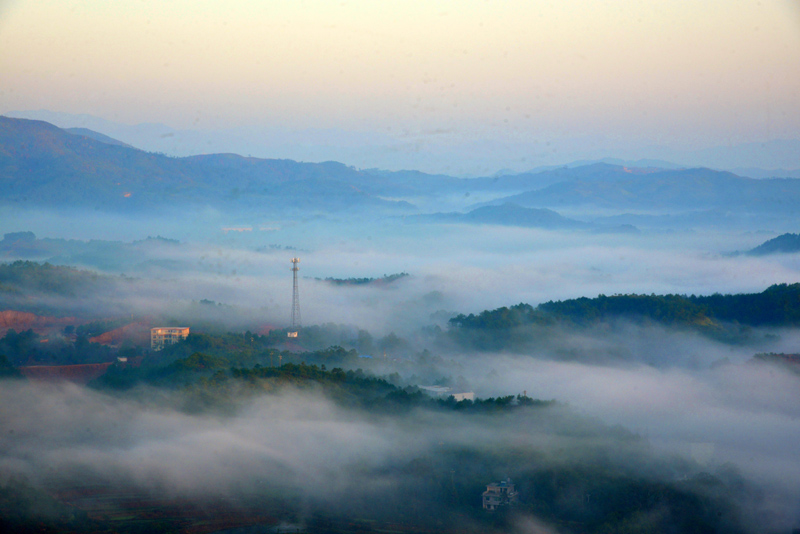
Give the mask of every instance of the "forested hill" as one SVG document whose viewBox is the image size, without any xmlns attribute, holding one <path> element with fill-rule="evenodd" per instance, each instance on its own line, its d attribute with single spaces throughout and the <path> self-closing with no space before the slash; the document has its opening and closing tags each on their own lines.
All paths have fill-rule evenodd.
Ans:
<svg viewBox="0 0 800 534">
<path fill-rule="evenodd" d="M 764 255 L 780 253 L 791 253 L 800 252 L 800 234 L 786 233 L 765 242 L 747 252 L 747 254 L 759 256 Z"/>
<path fill-rule="evenodd" d="M 230 154 L 214 154 L 180 158 L 173 158 L 99 140 L 95 137 L 68 132 L 45 122 L 0 117 L 0 204 L 33 207 L 71 207 L 136 210 L 164 207 L 207 205 L 226 206 L 287 206 L 303 208 L 351 209 L 355 207 L 410 208 L 405 202 L 384 200 L 371 188 L 379 179 L 337 162 L 305 163 L 288 160 L 251 158 Z"/>
<path fill-rule="evenodd" d="M 90 292 L 111 289 L 117 281 L 124 280 L 124 277 L 115 277 L 94 272 L 70 267 L 30 261 L 19 260 L 11 263 L 0 263 L 0 304 L 11 297 L 20 296 L 30 300 L 31 294 L 59 295 L 68 297 L 85 296 Z"/>
<path fill-rule="evenodd" d="M 731 322 L 751 326 L 800 326 L 800 284 L 775 284 L 761 293 L 727 295 L 715 294 L 710 296 L 662 295 L 614 295 L 546 302 L 536 307 L 522 303 L 514 306 L 485 311 L 477 315 L 458 315 L 450 320 L 451 327 L 470 330 L 487 330 L 508 329 L 528 324 L 566 321 L 581 325 L 587 325 L 614 318 L 624 318 L 636 320 L 647 320 L 670 325 L 683 325 L 705 328 L 714 326 L 722 322 Z"/>
</svg>

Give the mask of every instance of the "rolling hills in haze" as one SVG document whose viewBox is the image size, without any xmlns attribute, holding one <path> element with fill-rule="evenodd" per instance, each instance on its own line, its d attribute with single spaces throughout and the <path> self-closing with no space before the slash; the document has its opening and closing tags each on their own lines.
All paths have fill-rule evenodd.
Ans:
<svg viewBox="0 0 800 534">
<path fill-rule="evenodd" d="M 193 204 L 223 206 L 232 204 L 307 208 L 346 209 L 355 207 L 410 208 L 407 203 L 384 200 L 353 185 L 365 180 L 356 171 L 340 163 L 301 163 L 288 160 L 263 160 L 230 154 L 203 155 L 184 158 L 173 158 L 70 133 L 44 122 L 0 117 L 0 190 L 4 203 L 27 206 L 70 207 L 91 207 L 130 210 Z"/>
<path fill-rule="evenodd" d="M 772 254 L 789 253 L 795 253 L 800 252 L 800 234 L 786 233 L 765 242 L 747 252 L 748 255 L 760 256 Z"/>
<path fill-rule="evenodd" d="M 593 174 L 580 175 L 572 168 L 565 175 L 566 180 L 541 188 L 499 199 L 495 202 L 511 202 L 528 207 L 590 206 L 619 209 L 678 209 L 691 210 L 721 208 L 760 212 L 777 211 L 790 214 L 797 213 L 800 199 L 800 179 L 765 179 L 759 180 L 741 177 L 731 173 L 702 168 L 679 170 L 660 170 L 653 172 L 634 172 L 624 167 L 597 164 L 592 166 Z"/>
<path fill-rule="evenodd" d="M 86 129 L 62 130 L 46 122 L 0 117 L 0 203 L 19 207 L 84 208 L 129 212 L 210 206 L 228 212 L 287 212 L 324 213 L 368 211 L 384 215 L 413 213 L 417 203 L 428 212 L 450 210 L 462 212 L 456 216 L 428 216 L 427 222 L 446 222 L 461 218 L 464 222 L 552 228 L 578 228 L 584 223 L 562 221 L 523 209 L 602 209 L 609 218 L 595 221 L 602 226 L 636 225 L 655 226 L 727 223 L 746 214 L 787 218 L 800 214 L 800 179 L 752 179 L 704 168 L 684 169 L 638 168 L 608 163 L 596 163 L 469 179 L 411 171 L 360 170 L 338 162 L 307 163 L 288 160 L 251 158 L 232 154 L 207 154 L 178 158 L 142 151 Z M 471 211 L 480 208 L 505 204 L 517 206 Z"/>
</svg>

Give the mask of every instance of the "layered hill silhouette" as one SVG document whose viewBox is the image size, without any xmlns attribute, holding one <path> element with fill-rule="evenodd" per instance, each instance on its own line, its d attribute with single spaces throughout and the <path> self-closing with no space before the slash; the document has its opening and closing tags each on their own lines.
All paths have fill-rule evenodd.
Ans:
<svg viewBox="0 0 800 534">
<path fill-rule="evenodd" d="M 289 160 L 252 158 L 231 154 L 212 154 L 178 158 L 139 150 L 92 131 L 83 129 L 62 130 L 46 122 L 0 117 L 0 204 L 36 207 L 69 207 L 120 210 L 170 209 L 197 206 L 211 206 L 223 209 L 297 210 L 333 212 L 372 209 L 406 214 L 415 208 L 405 199 L 467 198 L 473 192 L 496 199 L 486 203 L 473 205 L 471 209 L 509 204 L 518 206 L 462 214 L 466 222 L 489 222 L 527 226 L 570 226 L 542 213 L 525 212 L 519 208 L 547 209 L 594 207 L 620 212 L 642 210 L 681 212 L 711 210 L 789 215 L 800 215 L 800 179 L 753 179 L 704 168 L 670 169 L 599 163 L 553 168 L 518 174 L 468 179 L 410 171 L 359 170 L 338 162 L 306 163 Z"/>
<path fill-rule="evenodd" d="M 754 248 L 747 252 L 748 255 L 760 256 L 773 254 L 788 253 L 793 253 L 800 252 L 800 234 L 786 233 L 769 240 Z"/>
<path fill-rule="evenodd" d="M 31 206 L 67 206 L 128 209 L 189 204 L 244 205 L 253 204 L 305 208 L 323 205 L 328 209 L 344 209 L 363 206 L 401 209 L 410 207 L 407 203 L 385 200 L 374 193 L 361 190 L 357 184 L 369 181 L 369 176 L 340 163 L 303 163 L 287 160 L 265 160 L 229 154 L 204 155 L 184 158 L 173 158 L 140 150 L 81 134 L 68 132 L 46 122 L 0 117 L 0 197 L 4 203 Z"/>
<path fill-rule="evenodd" d="M 130 148 L 134 148 L 133 146 L 98 132 L 85 128 L 67 128 L 63 130 L 76 135 L 87 137 L 108 144 Z"/>
<path fill-rule="evenodd" d="M 800 180 L 784 178 L 766 179 L 759 180 L 741 177 L 731 173 L 702 168 L 675 170 L 652 169 L 642 170 L 600 163 L 577 169 L 564 169 L 561 174 L 563 180 L 537 189 L 499 199 L 495 203 L 511 202 L 527 207 L 558 207 L 591 206 L 624 210 L 629 209 L 675 209 L 696 210 L 717 208 L 756 211 L 795 213 L 800 212 Z"/>
<path fill-rule="evenodd" d="M 509 203 L 498 206 L 486 206 L 474 209 L 464 214 L 455 212 L 413 216 L 405 219 L 409 222 L 423 222 L 473 224 L 485 224 L 505 226 L 513 226 L 548 229 L 586 229 L 592 226 L 587 223 L 564 217 L 554 211 L 547 209 L 536 209 L 526 208 Z"/>
<path fill-rule="evenodd" d="M 497 206 L 492 205 L 480 207 L 465 213 L 439 213 L 406 217 L 408 222 L 432 222 L 458 224 L 469 224 L 507 226 L 544 229 L 549 230 L 581 230 L 604 233 L 635 233 L 639 231 L 635 226 L 628 224 L 601 224 L 585 222 L 563 216 L 552 210 L 544 208 L 527 208 L 511 203 L 507 203 Z"/>
</svg>

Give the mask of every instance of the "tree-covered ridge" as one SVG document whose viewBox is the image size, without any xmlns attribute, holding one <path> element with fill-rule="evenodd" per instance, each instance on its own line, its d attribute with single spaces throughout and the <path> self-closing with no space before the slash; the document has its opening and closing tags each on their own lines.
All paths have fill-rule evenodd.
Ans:
<svg viewBox="0 0 800 534">
<path fill-rule="evenodd" d="M 549 301 L 538 306 L 537 310 L 580 323 L 588 323 L 612 317 L 643 318 L 666 324 L 688 324 L 699 325 L 708 324 L 710 311 L 708 307 L 694 301 L 695 297 L 689 297 L 678 295 L 619 295 L 607 296 L 602 294 L 595 298 L 584 297 L 557 302 Z"/>
<path fill-rule="evenodd" d="M 795 326 L 800 325 L 800 283 L 788 284 L 784 283 L 772 285 L 761 293 L 727 295 L 717 294 L 701 297 L 692 296 L 688 298 L 697 303 L 708 307 L 710 317 L 715 320 L 732 321 L 751 326 Z"/>
<path fill-rule="evenodd" d="M 210 406 L 216 403 L 227 405 L 251 394 L 278 391 L 287 387 L 301 389 L 318 388 L 340 403 L 350 406 L 392 411 L 417 407 L 451 410 L 467 413 L 492 413 L 523 408 L 554 406 L 555 401 L 538 400 L 522 395 L 511 395 L 494 398 L 456 401 L 452 396 L 445 398 L 432 398 L 414 386 L 401 387 L 392 377 L 377 377 L 360 369 L 346 370 L 338 367 L 328 370 L 324 364 L 288 363 L 278 366 L 235 367 L 225 358 L 195 352 L 188 357 L 176 360 L 167 365 L 134 367 L 121 363 L 113 365 L 106 373 L 92 383 L 93 387 L 105 390 L 125 391 L 140 385 L 183 389 Z M 303 354 L 313 360 L 324 360 L 328 354 L 342 351 L 337 346 L 323 351 Z"/>
<path fill-rule="evenodd" d="M 354 278 L 354 277 L 343 279 L 328 277 L 324 279 L 317 278 L 316 280 L 322 280 L 333 285 L 343 286 L 344 285 L 387 285 L 410 275 L 404 272 L 388 275 L 384 274 L 383 277 L 377 278 L 366 277 L 360 278 Z"/>
<path fill-rule="evenodd" d="M 30 261 L 19 260 L 11 263 L 0 263 L 0 294 L 5 293 L 34 292 L 52 294 L 69 297 L 76 297 L 88 290 L 95 290 L 104 285 L 111 285 L 113 277 L 93 272 L 74 268 Z"/>
<path fill-rule="evenodd" d="M 789 253 L 800 252 L 800 234 L 786 233 L 769 240 L 754 248 L 747 252 L 747 254 L 756 256 L 780 253 Z"/>
<path fill-rule="evenodd" d="M 459 315 L 450 319 L 450 325 L 455 328 L 470 330 L 487 330 L 508 329 L 531 324 L 543 324 L 557 320 L 585 325 L 613 318 L 624 318 L 638 320 L 647 320 L 670 325 L 680 325 L 708 328 L 716 327 L 718 322 L 732 322 L 750 326 L 800 326 L 800 283 L 772 285 L 761 293 L 728 295 L 716 294 L 708 296 L 664 295 L 600 295 L 594 299 L 585 297 L 560 301 L 548 301 L 535 307 L 522 303 L 514 306 L 485 311 L 477 315 Z"/>
<path fill-rule="evenodd" d="M 30 329 L 18 332 L 10 328 L 0 340 L 0 352 L 13 366 L 38 365 L 73 365 L 108 362 L 114 358 L 113 352 L 109 347 L 90 342 L 87 335 L 77 335 L 73 343 L 64 338 L 47 341 Z"/>
<path fill-rule="evenodd" d="M 510 307 L 503 307 L 493 310 L 486 310 L 477 315 L 473 314 L 466 315 L 460 314 L 450 319 L 449 322 L 451 326 L 461 328 L 473 330 L 495 330 L 510 329 L 518 326 L 546 321 L 547 319 L 544 315 L 530 305 L 525 303 L 521 303 Z"/>
</svg>

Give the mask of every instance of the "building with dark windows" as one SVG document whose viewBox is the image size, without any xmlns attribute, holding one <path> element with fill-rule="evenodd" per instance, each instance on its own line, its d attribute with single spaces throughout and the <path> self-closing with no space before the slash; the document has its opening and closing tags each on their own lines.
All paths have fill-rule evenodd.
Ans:
<svg viewBox="0 0 800 534">
<path fill-rule="evenodd" d="M 482 493 L 483 508 L 489 511 L 493 511 L 500 507 L 518 502 L 518 494 L 515 490 L 515 487 L 510 478 L 499 482 L 494 482 L 487 485 L 486 491 Z"/>
</svg>

